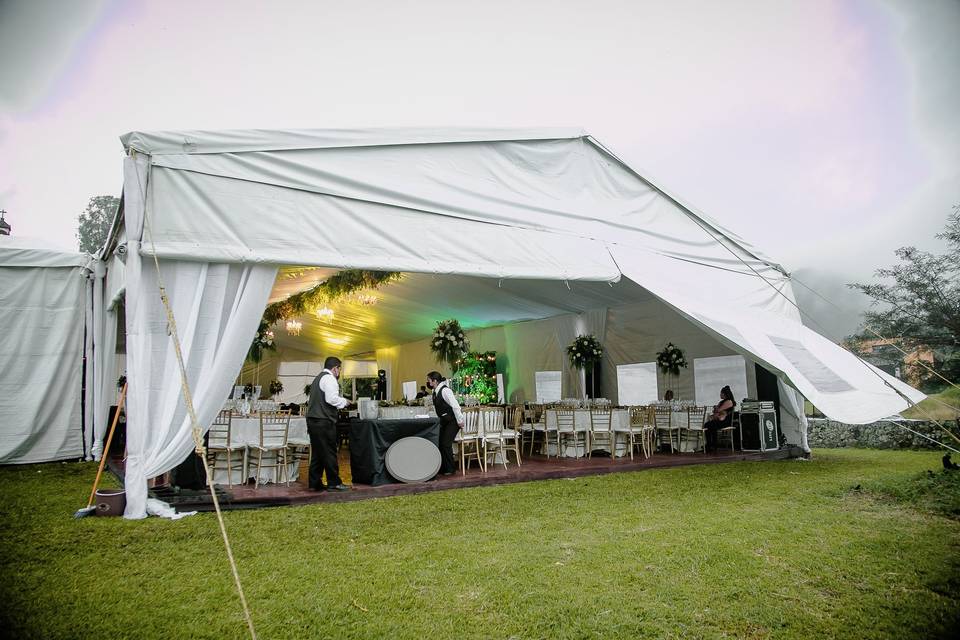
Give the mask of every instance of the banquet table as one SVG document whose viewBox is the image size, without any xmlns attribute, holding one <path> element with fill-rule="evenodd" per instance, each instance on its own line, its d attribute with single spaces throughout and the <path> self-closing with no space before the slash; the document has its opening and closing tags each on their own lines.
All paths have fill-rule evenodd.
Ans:
<svg viewBox="0 0 960 640">
<path fill-rule="evenodd" d="M 231 439 L 235 447 L 239 448 L 243 446 L 250 447 L 260 444 L 260 420 L 255 414 L 248 417 L 233 417 L 231 421 Z M 309 446 L 310 442 L 307 431 L 306 418 L 302 416 L 291 416 L 288 434 L 288 444 L 292 445 Z M 245 451 L 242 471 L 233 471 L 232 484 L 241 484 L 252 475 L 251 462 L 251 450 Z M 273 483 L 277 481 L 275 469 L 266 468 L 260 471 L 259 483 Z M 218 468 L 214 476 L 214 483 L 227 485 L 227 470 Z M 289 477 L 295 479 L 300 471 L 298 462 L 292 462 L 289 466 Z M 269 452 L 264 454 L 264 464 L 272 463 L 275 453 Z"/>
<path fill-rule="evenodd" d="M 398 419 L 358 420 L 351 423 L 350 444 L 351 470 L 353 482 L 357 484 L 382 485 L 396 481 L 387 471 L 384 461 L 387 450 L 393 442 L 405 437 L 419 437 L 427 439 L 439 448 L 439 421 L 435 418 L 408 419 Z"/>
<path fill-rule="evenodd" d="M 415 406 L 398 406 L 394 407 L 379 407 L 378 418 L 382 420 L 409 419 L 421 418 L 426 415 L 432 418 L 436 418 L 436 413 L 433 407 Z"/>
<path fill-rule="evenodd" d="M 630 415 L 628 409 L 611 409 L 611 428 L 616 432 L 617 429 L 627 429 L 630 425 Z M 574 428 L 578 431 L 584 432 L 589 431 L 591 423 L 590 410 L 586 409 L 579 409 L 574 411 Z M 628 445 L 629 441 L 625 433 L 616 433 L 615 447 L 616 451 L 611 453 L 612 456 L 621 457 L 629 454 Z M 571 457 L 582 456 L 586 453 L 581 446 L 566 445 L 563 450 L 559 453 L 559 457 Z M 545 423 L 548 430 L 557 430 L 557 417 L 555 409 L 546 409 L 545 414 Z M 547 455 L 557 455 L 557 446 L 555 440 L 547 443 Z M 606 442 L 598 446 L 596 445 L 590 447 L 594 450 L 610 451 L 610 445 Z"/>
<path fill-rule="evenodd" d="M 701 425 L 688 426 L 688 412 L 685 408 L 674 407 L 671 412 L 671 429 L 674 430 L 679 427 L 681 435 L 679 446 L 679 451 L 685 453 L 697 452 L 704 446 L 705 438 Z"/>
</svg>

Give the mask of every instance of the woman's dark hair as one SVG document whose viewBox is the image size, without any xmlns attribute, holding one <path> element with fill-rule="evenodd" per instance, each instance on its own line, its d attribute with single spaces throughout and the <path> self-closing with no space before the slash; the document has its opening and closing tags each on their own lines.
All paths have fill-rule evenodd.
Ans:
<svg viewBox="0 0 960 640">
<path fill-rule="evenodd" d="M 728 385 L 722 388 L 720 393 L 721 397 L 726 400 L 730 400 L 735 406 L 736 404 L 732 391 Z"/>
<path fill-rule="evenodd" d="M 446 379 L 437 371 L 432 371 L 427 374 L 427 378 L 435 382 L 440 383 Z"/>
</svg>

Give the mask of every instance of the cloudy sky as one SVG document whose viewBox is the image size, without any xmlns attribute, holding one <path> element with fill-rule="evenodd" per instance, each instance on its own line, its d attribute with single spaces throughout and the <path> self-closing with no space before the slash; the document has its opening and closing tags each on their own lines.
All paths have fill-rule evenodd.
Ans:
<svg viewBox="0 0 960 640">
<path fill-rule="evenodd" d="M 443 125 L 580 125 L 657 182 L 759 246 L 853 312 L 863 304 L 839 286 L 891 261 L 893 248 L 906 244 L 936 248 L 932 237 L 960 197 L 960 3 L 955 0 L 670 2 L 398 1 L 232 2 L 0 0 L 0 205 L 17 236 L 41 236 L 65 248 L 75 248 L 76 218 L 92 195 L 120 193 L 122 149 L 117 137 L 128 130 Z M 811 309 L 835 332 L 850 330 L 850 318 L 824 307 Z"/>
</svg>

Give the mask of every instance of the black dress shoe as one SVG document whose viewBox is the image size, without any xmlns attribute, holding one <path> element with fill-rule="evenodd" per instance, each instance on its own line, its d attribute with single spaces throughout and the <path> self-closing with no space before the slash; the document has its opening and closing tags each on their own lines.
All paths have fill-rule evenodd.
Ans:
<svg viewBox="0 0 960 640">
<path fill-rule="evenodd" d="M 348 486 L 343 484 L 340 484 L 329 488 L 330 491 L 334 491 L 341 492 L 349 491 L 352 489 Z"/>
</svg>

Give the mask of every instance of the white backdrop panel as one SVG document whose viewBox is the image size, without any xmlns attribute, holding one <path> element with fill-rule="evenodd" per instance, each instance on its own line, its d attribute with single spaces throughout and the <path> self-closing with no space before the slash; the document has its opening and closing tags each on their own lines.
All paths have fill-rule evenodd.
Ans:
<svg viewBox="0 0 960 640">
<path fill-rule="evenodd" d="M 737 402 L 748 394 L 746 370 L 746 362 L 743 356 L 737 355 L 728 356 L 697 358 L 693 361 L 695 385 L 695 400 L 698 405 L 707 406 L 713 406 L 719 402 L 719 391 L 724 386 L 729 385 Z"/>
</svg>

